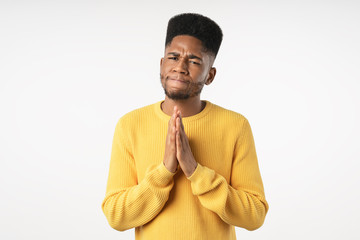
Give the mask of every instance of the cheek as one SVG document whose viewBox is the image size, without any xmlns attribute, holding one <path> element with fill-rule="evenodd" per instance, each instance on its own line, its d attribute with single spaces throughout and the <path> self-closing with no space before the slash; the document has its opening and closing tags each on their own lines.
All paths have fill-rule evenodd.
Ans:
<svg viewBox="0 0 360 240">
<path fill-rule="evenodd" d="M 208 72 L 206 72 L 203 68 L 199 68 L 197 69 L 192 70 L 194 71 L 190 71 L 190 73 L 192 72 L 193 77 L 196 77 L 197 79 L 202 81 L 207 78 L 208 74 Z"/>
<path fill-rule="evenodd" d="M 202 70 L 204 71 L 203 74 L 203 79 L 206 79 L 204 80 L 208 79 L 209 75 L 210 77 L 210 68 L 206 67 L 204 67 L 206 68 Z"/>
<path fill-rule="evenodd" d="M 168 72 L 169 66 L 165 64 L 163 64 L 160 68 L 160 73 L 162 74 L 166 74 L 164 73 Z"/>
</svg>

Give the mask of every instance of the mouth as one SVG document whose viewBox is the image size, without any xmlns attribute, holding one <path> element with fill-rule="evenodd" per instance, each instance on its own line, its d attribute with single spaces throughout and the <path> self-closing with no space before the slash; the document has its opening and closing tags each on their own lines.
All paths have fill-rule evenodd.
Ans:
<svg viewBox="0 0 360 240">
<path fill-rule="evenodd" d="M 181 78 L 178 78 L 168 77 L 167 80 L 172 81 L 173 81 L 181 83 L 187 83 L 189 82 Z"/>
</svg>

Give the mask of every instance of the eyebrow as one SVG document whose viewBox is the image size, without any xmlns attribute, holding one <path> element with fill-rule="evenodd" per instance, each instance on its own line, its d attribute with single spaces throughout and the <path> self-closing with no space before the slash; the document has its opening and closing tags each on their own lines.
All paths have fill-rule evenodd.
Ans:
<svg viewBox="0 0 360 240">
<path fill-rule="evenodd" d="M 201 61 L 202 61 L 202 58 L 199 57 L 193 54 L 190 54 L 188 55 L 189 59 L 197 59 Z M 180 54 L 176 52 L 170 52 L 166 55 L 170 55 L 177 56 L 177 57 L 181 55 Z"/>
</svg>

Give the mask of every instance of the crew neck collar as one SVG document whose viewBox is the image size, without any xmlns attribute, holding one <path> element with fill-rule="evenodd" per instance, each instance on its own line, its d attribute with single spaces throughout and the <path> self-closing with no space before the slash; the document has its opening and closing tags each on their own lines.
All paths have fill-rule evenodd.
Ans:
<svg viewBox="0 0 360 240">
<path fill-rule="evenodd" d="M 203 117 L 209 112 L 213 105 L 212 103 L 206 100 L 201 100 L 204 101 L 206 104 L 203 110 L 200 112 L 194 115 L 186 117 L 183 117 L 182 119 L 184 123 L 190 122 L 196 120 L 197 120 Z M 156 114 L 163 120 L 167 122 L 170 120 L 171 116 L 168 115 L 163 112 L 161 108 L 161 105 L 164 100 L 161 100 L 154 104 Z"/>
</svg>

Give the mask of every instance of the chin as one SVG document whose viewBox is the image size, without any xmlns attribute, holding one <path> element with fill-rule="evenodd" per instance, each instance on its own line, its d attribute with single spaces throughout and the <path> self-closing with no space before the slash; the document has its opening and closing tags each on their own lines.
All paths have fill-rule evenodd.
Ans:
<svg viewBox="0 0 360 240">
<path fill-rule="evenodd" d="M 190 96 L 190 95 L 186 93 L 176 92 L 168 92 L 165 88 L 164 91 L 165 89 L 165 94 L 169 99 L 176 100 L 184 100 L 189 98 Z"/>
</svg>

